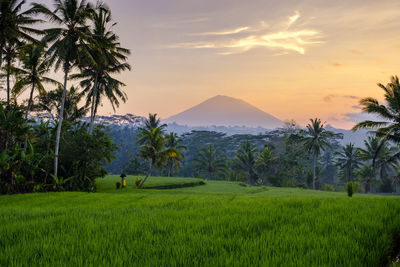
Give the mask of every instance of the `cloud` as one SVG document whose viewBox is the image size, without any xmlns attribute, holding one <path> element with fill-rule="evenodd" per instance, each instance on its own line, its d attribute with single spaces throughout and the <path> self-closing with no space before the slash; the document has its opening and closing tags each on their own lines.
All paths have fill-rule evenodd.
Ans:
<svg viewBox="0 0 400 267">
<path fill-rule="evenodd" d="M 216 53 L 222 55 L 229 55 L 247 51 L 259 47 L 278 50 L 285 52 L 292 51 L 301 54 L 305 54 L 307 45 L 322 43 L 319 31 L 311 29 L 302 29 L 290 30 L 289 28 L 267 33 L 265 31 L 268 26 L 265 22 L 261 23 L 262 28 L 254 28 L 247 26 L 240 27 L 230 30 L 223 31 L 207 32 L 193 35 L 203 35 L 208 36 L 210 35 L 219 36 L 223 39 L 218 40 L 208 41 L 184 42 L 168 46 L 171 48 L 198 49 L 217 49 Z M 297 10 L 294 15 L 290 17 L 287 23 L 288 26 L 292 26 L 300 18 L 300 14 Z M 247 32 L 247 35 L 236 38 L 224 38 L 225 35 L 229 35 Z"/>
<path fill-rule="evenodd" d="M 295 14 L 289 17 L 288 26 L 288 28 L 297 21 L 300 17 L 300 13 L 299 11 L 295 11 Z"/>
<path fill-rule="evenodd" d="M 342 63 L 336 62 L 331 62 L 330 65 L 334 67 L 341 67 L 344 65 Z"/>
<path fill-rule="evenodd" d="M 184 24 L 199 23 L 209 21 L 209 18 L 207 17 L 201 17 L 201 18 L 185 19 L 177 21 L 176 23 L 180 24 Z"/>
<path fill-rule="evenodd" d="M 347 113 L 343 114 L 344 118 L 343 118 L 345 121 L 357 123 L 367 120 L 378 121 L 383 121 L 379 119 L 376 115 L 360 112 L 356 112 L 354 113 Z"/>
<path fill-rule="evenodd" d="M 324 97 L 323 100 L 326 102 L 332 102 L 334 98 L 342 98 L 356 100 L 360 100 L 361 98 L 357 96 L 351 95 L 341 95 L 335 94 L 331 94 L 329 95 Z"/>
<path fill-rule="evenodd" d="M 224 31 L 214 32 L 208 32 L 200 33 L 190 34 L 193 35 L 228 35 L 235 34 L 246 31 L 250 29 L 250 27 L 244 26 L 246 27 L 241 27 L 234 29 Z"/>
<path fill-rule="evenodd" d="M 363 53 L 361 51 L 354 49 L 350 49 L 349 52 L 354 55 L 362 55 Z"/>
</svg>

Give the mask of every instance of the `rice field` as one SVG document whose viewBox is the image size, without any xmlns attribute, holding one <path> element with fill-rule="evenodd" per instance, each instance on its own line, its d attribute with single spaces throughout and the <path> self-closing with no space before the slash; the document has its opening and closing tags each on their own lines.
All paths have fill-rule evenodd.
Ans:
<svg viewBox="0 0 400 267">
<path fill-rule="evenodd" d="M 358 194 L 349 199 L 344 192 L 327 192 L 288 188 L 244 187 L 232 182 L 208 181 L 206 185 L 184 188 L 161 190 L 154 189 L 138 190 L 133 187 L 134 177 L 128 177 L 128 188 L 116 190 L 117 175 L 98 180 L 98 193 L 85 193 L 69 192 L 0 196 L 0 266 L 7 266 L 383 266 L 391 263 L 391 258 L 395 253 L 396 238 L 400 238 L 400 198 Z M 157 177 L 150 178 L 148 186 L 193 182 L 198 179 Z"/>
</svg>

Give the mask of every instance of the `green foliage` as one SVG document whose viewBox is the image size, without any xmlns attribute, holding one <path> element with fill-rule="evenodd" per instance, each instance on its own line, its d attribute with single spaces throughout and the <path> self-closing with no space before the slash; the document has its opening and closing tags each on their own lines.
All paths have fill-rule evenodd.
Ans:
<svg viewBox="0 0 400 267">
<path fill-rule="evenodd" d="M 182 163 L 183 163 L 184 157 L 184 152 L 187 151 L 187 147 L 183 145 L 182 146 L 183 139 L 179 137 L 176 133 L 170 132 L 172 133 L 167 134 L 165 138 L 166 138 L 166 147 L 169 148 L 176 149 L 182 156 L 176 159 L 169 157 L 166 166 L 167 176 L 170 177 L 172 176 L 174 168 L 174 165 L 176 170 L 179 170 Z"/>
<path fill-rule="evenodd" d="M 86 95 L 86 106 L 91 105 L 90 133 L 92 131 L 95 117 L 97 113 L 97 108 L 102 102 L 102 98 L 107 98 L 115 111 L 115 107 L 119 107 L 120 101 L 126 102 L 127 96 L 121 89 L 125 84 L 111 76 L 119 74 L 124 71 L 131 69 L 130 65 L 126 62 L 131 51 L 120 46 L 119 37 L 112 31 L 112 27 L 116 25 L 112 20 L 111 11 L 104 3 L 98 2 L 96 8 L 91 11 L 91 19 L 94 23 L 90 33 L 91 35 L 89 39 L 88 52 L 89 56 L 83 60 L 83 69 L 80 73 L 72 75 L 71 78 L 81 80 L 80 84 L 83 89 L 82 94 Z"/>
<path fill-rule="evenodd" d="M 249 183 L 253 185 L 257 183 L 258 177 L 256 171 L 256 161 L 257 153 L 255 145 L 252 144 L 248 141 L 244 143 L 241 143 L 239 149 L 236 154 L 236 157 L 233 162 L 233 168 L 236 170 L 241 171 L 247 174 L 247 178 Z"/>
<path fill-rule="evenodd" d="M 324 189 L 325 187 L 325 191 L 335 191 L 335 190 L 334 186 L 329 184 L 325 184 Z"/>
<path fill-rule="evenodd" d="M 225 158 L 217 156 L 217 154 L 213 146 L 211 144 L 206 148 L 202 148 L 194 160 L 195 165 L 198 170 L 202 174 L 209 180 L 224 176 L 226 172 L 227 166 Z"/>
<path fill-rule="evenodd" d="M 103 167 L 106 162 L 110 162 L 113 157 L 113 151 L 115 150 L 115 146 L 112 142 L 110 137 L 105 134 L 101 127 L 96 127 L 93 133 L 89 134 L 87 124 L 75 124 L 65 132 L 63 136 L 63 144 L 60 156 L 61 163 L 60 174 L 65 177 L 75 177 L 72 181 L 68 183 L 67 190 L 75 190 L 92 192 L 96 190 L 94 182 L 96 178 L 103 177 L 108 173 Z"/>
<path fill-rule="evenodd" d="M 143 179 L 139 178 L 136 178 L 134 184 L 135 182 L 135 186 L 137 187 L 142 183 Z"/>
<path fill-rule="evenodd" d="M 19 55 L 19 59 L 22 65 L 22 68 L 14 67 L 12 72 L 16 75 L 17 79 L 14 85 L 13 92 L 15 96 L 19 95 L 27 89 L 31 90 L 25 114 L 26 118 L 33 105 L 33 92 L 38 91 L 40 97 L 46 94 L 46 91 L 44 87 L 44 83 L 49 83 L 55 85 L 59 85 L 59 83 L 53 79 L 45 76 L 50 70 L 50 61 L 48 56 L 45 56 L 45 52 L 43 46 L 36 45 L 32 44 L 27 44 L 20 49 Z"/>
<path fill-rule="evenodd" d="M 94 180 L 99 177 L 103 177 L 107 172 L 102 166 L 106 160 L 111 161 L 115 147 L 111 140 L 100 127 L 96 128 L 93 134 L 89 136 L 86 125 L 71 122 L 64 130 L 61 144 L 63 149 L 59 157 L 63 160 L 58 176 L 51 177 L 53 155 L 52 150 L 54 142 L 55 128 L 49 123 L 32 124 L 24 118 L 23 107 L 14 106 L 10 105 L 6 107 L 0 104 L 0 120 L 4 121 L 0 126 L 0 145 L 2 149 L 0 155 L 0 194 L 31 192 L 35 191 L 66 190 L 95 191 L 95 185 Z M 62 177 L 71 177 L 66 180 Z"/>
<path fill-rule="evenodd" d="M 63 115 L 63 123 L 69 123 L 74 122 L 84 117 L 88 110 L 87 106 L 78 106 L 83 97 L 79 92 L 77 87 L 72 86 L 69 90 L 66 90 Z M 53 90 L 44 94 L 38 95 L 37 99 L 37 103 L 33 110 L 38 111 L 44 111 L 47 113 L 51 114 L 53 119 L 56 120 L 59 118 L 61 111 L 61 101 L 63 93 L 63 88 L 64 87 L 60 86 Z"/>
<path fill-rule="evenodd" d="M 355 171 L 359 168 L 361 163 L 360 160 L 360 155 L 359 150 L 355 148 L 354 144 L 350 143 L 343 147 L 341 151 L 336 152 L 337 157 L 336 164 L 340 169 L 342 171 L 341 176 L 343 180 L 347 182 L 351 182 L 354 181 Z"/>
<path fill-rule="evenodd" d="M 350 197 L 354 196 L 352 195 L 357 192 L 358 184 L 354 182 L 348 182 L 346 185 L 346 191 L 348 196 Z"/>
<path fill-rule="evenodd" d="M 313 181 L 312 185 L 313 189 L 316 189 L 317 177 L 316 175 L 317 161 L 322 151 L 324 151 L 332 146 L 329 141 L 335 137 L 334 133 L 330 132 L 325 129 L 325 125 L 322 123 L 320 119 L 316 118 L 310 120 L 310 123 L 306 126 L 307 130 L 300 132 L 305 136 L 301 140 L 304 144 L 305 148 L 310 155 L 312 155 L 313 159 L 312 163 L 313 165 Z"/>
<path fill-rule="evenodd" d="M 392 76 L 390 84 L 389 82 L 386 86 L 382 84 L 377 85 L 384 91 L 384 95 L 385 103 L 380 103 L 377 99 L 370 97 L 365 98 L 360 101 L 360 105 L 362 106 L 363 113 L 364 112 L 377 115 L 382 120 L 378 121 L 374 121 L 368 120 L 360 123 L 353 127 L 354 130 L 361 129 L 377 129 L 376 132 L 377 137 L 397 143 L 400 143 L 400 85 L 398 76 Z"/>
<path fill-rule="evenodd" d="M 145 127 L 140 129 L 138 136 L 137 145 L 140 146 L 139 151 L 139 156 L 144 159 L 149 160 L 150 164 L 148 173 L 141 183 L 138 187 L 139 188 L 143 185 L 151 174 L 153 167 L 157 167 L 160 171 L 169 160 L 177 161 L 181 160 L 183 156 L 180 151 L 176 148 L 172 147 L 167 147 L 167 140 L 164 134 L 164 129 L 166 125 L 161 125 L 159 118 L 157 118 L 157 114 L 149 114 L 149 118 L 145 122 Z"/>
</svg>

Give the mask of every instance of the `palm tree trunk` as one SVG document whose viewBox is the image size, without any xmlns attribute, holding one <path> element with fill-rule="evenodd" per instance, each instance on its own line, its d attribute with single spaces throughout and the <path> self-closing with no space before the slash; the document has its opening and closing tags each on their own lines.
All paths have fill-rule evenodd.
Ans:
<svg viewBox="0 0 400 267">
<path fill-rule="evenodd" d="M 54 160 L 54 174 L 57 178 L 58 172 L 58 163 L 59 151 L 61 132 L 63 120 L 63 117 L 65 101 L 66 96 L 67 84 L 69 70 L 68 66 L 64 71 L 65 75 L 64 80 L 64 85 L 61 103 L 61 106 L 59 116 L 56 139 L 55 151 Z"/>
<path fill-rule="evenodd" d="M 26 120 L 28 117 L 29 112 L 31 108 L 33 99 L 33 95 L 35 87 L 35 85 L 33 82 L 32 86 L 29 99 L 27 109 L 26 107 L 25 118 Z"/>
<path fill-rule="evenodd" d="M 168 165 L 168 175 L 167 173 L 168 177 L 171 177 L 171 173 L 172 165 L 171 163 L 169 164 Z"/>
<path fill-rule="evenodd" d="M 317 158 L 315 152 L 313 155 L 313 163 L 312 161 L 313 167 L 313 190 L 317 189 L 316 188 L 316 160 Z"/>
<path fill-rule="evenodd" d="M 1 45 L 0 48 L 0 69 L 2 67 L 3 59 L 3 47 L 5 46 Z"/>
<path fill-rule="evenodd" d="M 97 83 L 97 76 L 94 84 L 92 100 L 91 113 L 90 119 L 89 134 L 92 134 L 94 126 L 95 114 L 95 109 L 97 97 L 98 86 Z"/>
<path fill-rule="evenodd" d="M 10 89 L 11 91 L 10 84 L 10 72 L 11 60 L 9 59 L 7 59 L 7 63 L 6 78 L 7 94 L 7 105 L 11 104 L 10 103 Z"/>
<path fill-rule="evenodd" d="M 139 189 L 141 188 L 146 181 L 150 176 L 154 165 L 153 161 L 151 161 L 149 170 L 146 176 L 143 180 L 137 187 Z"/>
<path fill-rule="evenodd" d="M 30 97 L 28 103 L 28 105 L 25 112 L 25 117 L 26 121 L 28 119 L 28 115 L 32 105 L 33 94 L 35 86 L 34 82 L 32 85 L 31 93 L 30 91 Z M 24 150 L 26 153 L 27 147 L 27 137 L 25 137 L 24 144 Z"/>
</svg>

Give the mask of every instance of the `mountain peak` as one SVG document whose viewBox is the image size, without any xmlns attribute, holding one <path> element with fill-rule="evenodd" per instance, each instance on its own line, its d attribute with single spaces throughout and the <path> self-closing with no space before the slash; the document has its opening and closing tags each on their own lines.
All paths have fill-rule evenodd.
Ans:
<svg viewBox="0 0 400 267">
<path fill-rule="evenodd" d="M 246 102 L 240 99 L 223 95 L 218 95 L 204 101 L 197 105 L 171 117 L 165 120 L 167 122 L 175 122 L 179 124 L 194 126 L 208 126 L 212 125 L 225 126 L 244 126 L 257 127 L 276 128 L 282 126 L 283 122 L 277 118 Z"/>
</svg>

